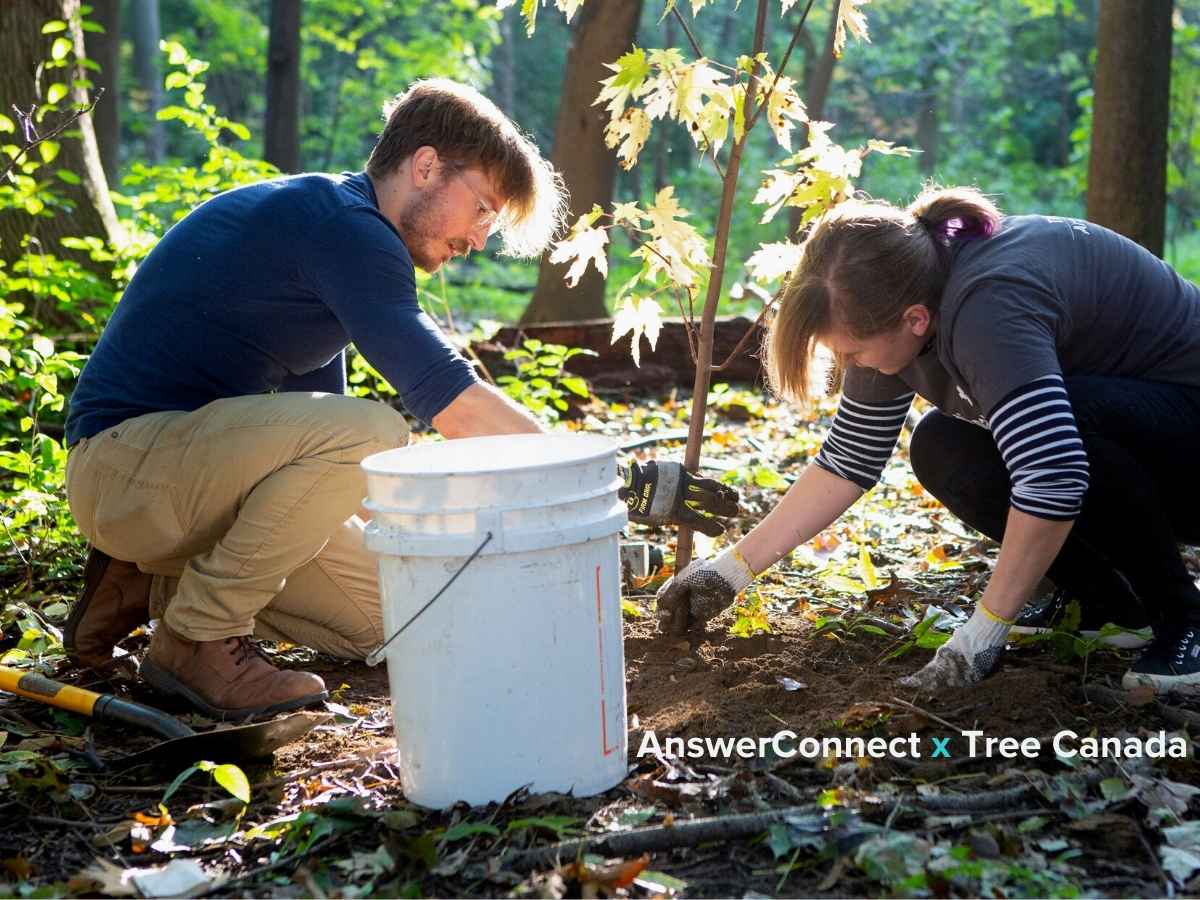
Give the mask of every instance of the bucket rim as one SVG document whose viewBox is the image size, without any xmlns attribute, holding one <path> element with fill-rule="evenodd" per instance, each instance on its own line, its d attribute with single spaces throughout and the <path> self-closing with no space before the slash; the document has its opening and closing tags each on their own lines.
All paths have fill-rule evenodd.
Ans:
<svg viewBox="0 0 1200 900">
<path fill-rule="evenodd" d="M 620 446 L 616 439 L 604 435 L 550 432 L 503 435 L 491 435 L 454 439 L 454 443 L 460 445 L 466 442 L 481 442 L 504 438 L 529 441 L 534 439 L 560 441 L 567 439 L 580 443 L 585 441 L 595 445 L 595 450 L 571 458 L 549 462 L 530 461 L 526 463 L 465 470 L 401 471 L 380 467 L 377 461 L 380 457 L 401 455 L 409 451 L 429 452 L 424 448 L 435 447 L 448 441 L 418 443 L 390 449 L 372 454 L 363 459 L 360 466 L 367 474 L 408 478 L 443 478 L 457 476 L 469 477 L 534 470 L 549 470 L 592 462 L 619 453 Z"/>
</svg>

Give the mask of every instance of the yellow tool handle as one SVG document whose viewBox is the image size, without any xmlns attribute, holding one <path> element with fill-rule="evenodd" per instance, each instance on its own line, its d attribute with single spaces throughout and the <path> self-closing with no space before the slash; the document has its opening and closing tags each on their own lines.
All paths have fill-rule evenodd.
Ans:
<svg viewBox="0 0 1200 900">
<path fill-rule="evenodd" d="M 28 672 L 0 665 L 0 689 L 9 692 L 87 716 L 92 716 L 95 705 L 102 695 L 95 692 L 61 683 L 36 673 Z"/>
<path fill-rule="evenodd" d="M 194 735 L 192 729 L 176 719 L 158 710 L 108 694 L 101 694 L 58 682 L 39 674 L 26 672 L 0 665 L 0 689 L 34 700 L 100 720 L 117 721 L 148 729 L 169 740 Z"/>
</svg>

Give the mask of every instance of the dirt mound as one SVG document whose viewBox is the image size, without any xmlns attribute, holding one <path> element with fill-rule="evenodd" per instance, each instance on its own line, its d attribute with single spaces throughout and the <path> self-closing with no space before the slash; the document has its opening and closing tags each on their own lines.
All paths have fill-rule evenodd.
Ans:
<svg viewBox="0 0 1200 900">
<path fill-rule="evenodd" d="M 976 688 L 949 692 L 933 700 L 924 700 L 901 688 L 896 680 L 918 669 L 932 654 L 917 648 L 896 659 L 883 659 L 895 643 L 889 639 L 858 633 L 851 638 L 815 633 L 810 622 L 785 617 L 774 622 L 772 633 L 745 638 L 726 635 L 727 622 L 684 641 L 657 634 L 653 623 L 641 622 L 629 626 L 626 647 L 629 710 L 642 732 L 654 731 L 661 742 L 664 737 L 770 736 L 786 728 L 801 736 L 821 737 L 877 729 L 882 733 L 918 732 L 949 733 L 940 718 L 958 728 L 979 730 L 992 737 L 1038 737 L 1046 747 L 1054 734 L 1068 728 L 1079 733 L 1115 734 L 1138 729 L 1139 712 L 1088 703 L 1080 689 L 1086 663 L 1062 665 L 1043 647 L 1009 650 L 1003 669 Z M 1087 663 L 1089 679 L 1116 682 L 1131 657 L 1105 652 L 1092 654 Z M 915 704 L 929 715 L 913 712 L 905 704 Z"/>
</svg>

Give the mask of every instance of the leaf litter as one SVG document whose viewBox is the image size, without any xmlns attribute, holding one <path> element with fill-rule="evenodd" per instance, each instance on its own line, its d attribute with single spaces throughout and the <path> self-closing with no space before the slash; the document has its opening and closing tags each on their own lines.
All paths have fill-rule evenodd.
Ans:
<svg viewBox="0 0 1200 900">
<path fill-rule="evenodd" d="M 303 741 L 281 749 L 271 764 L 231 768 L 227 760 L 180 760 L 176 770 L 96 771 L 95 760 L 150 744 L 150 739 L 8 696 L 0 697 L 0 811 L 19 826 L 0 833 L 0 891 L 8 895 L 87 893 L 114 896 L 747 896 L 751 895 L 1148 896 L 1200 890 L 1200 831 L 1194 759 L 1056 759 L 1049 738 L 1067 728 L 1082 736 L 1142 735 L 1171 730 L 1200 711 L 1177 698 L 1163 703 L 1118 689 L 1130 656 L 1058 639 L 1011 646 L 1004 667 L 981 687 L 920 701 L 900 693 L 895 679 L 912 672 L 967 614 L 994 565 L 997 547 L 958 523 L 914 482 L 901 449 L 876 488 L 835 525 L 762 577 L 748 602 L 680 640 L 656 632 L 652 591 L 671 572 L 672 534 L 634 527 L 633 535 L 665 550 L 664 570 L 634 582 L 626 598 L 626 647 L 631 776 L 619 787 L 593 799 L 517 791 L 502 804 L 431 812 L 405 802 L 395 766 L 386 673 L 283 645 L 272 648 L 282 663 L 318 671 L 332 687 L 334 719 Z M 825 403 L 807 419 L 751 390 L 716 389 L 703 462 L 743 494 L 743 516 L 705 552 L 718 552 L 765 515 L 816 450 L 833 408 Z M 944 738 L 949 758 L 849 758 L 726 755 L 684 760 L 662 750 L 638 756 L 643 738 L 770 737 L 785 729 L 801 737 Z M 585 417 L 565 424 L 626 438 L 686 425 L 686 397 L 595 400 Z M 1037 758 L 971 758 L 959 729 L 1042 741 Z M 206 723 L 125 678 L 103 688 L 159 705 L 201 727 Z M 40 646 L 32 656 L 59 678 L 94 687 Z M 637 455 L 679 458 L 683 447 L 678 442 L 644 445 Z M 1113 703 L 1085 696 L 1083 685 L 1109 687 Z M 126 642 L 138 653 L 148 640 L 144 634 Z"/>
</svg>

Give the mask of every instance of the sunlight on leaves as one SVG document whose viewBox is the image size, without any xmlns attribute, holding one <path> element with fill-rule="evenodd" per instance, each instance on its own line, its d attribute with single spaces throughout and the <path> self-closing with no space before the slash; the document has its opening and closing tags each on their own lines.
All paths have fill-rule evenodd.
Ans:
<svg viewBox="0 0 1200 900">
<path fill-rule="evenodd" d="M 632 333 L 632 355 L 635 365 L 640 366 L 640 339 L 644 334 L 652 351 L 655 349 L 658 337 L 662 327 L 661 310 L 657 302 L 650 298 L 640 298 L 632 297 L 626 299 L 614 319 L 611 343 L 616 343 L 625 333 Z"/>
<path fill-rule="evenodd" d="M 840 0 L 837 16 L 833 53 L 835 57 L 840 58 L 847 39 L 847 30 L 855 37 L 866 42 L 870 42 L 866 18 L 863 12 L 857 8 L 867 4 L 871 0 Z"/>
<path fill-rule="evenodd" d="M 587 269 L 589 262 L 593 262 L 599 274 L 603 277 L 607 277 L 608 267 L 606 248 L 609 240 L 606 229 L 590 227 L 602 213 L 597 205 L 590 213 L 580 218 L 573 228 L 569 236 L 556 245 L 550 257 L 550 262 L 560 264 L 568 262 L 572 263 L 565 277 L 568 287 L 574 287 Z"/>
<path fill-rule="evenodd" d="M 867 589 L 877 589 L 880 585 L 880 580 L 871 557 L 865 545 L 860 545 L 859 550 L 859 567 L 863 583 Z"/>
<path fill-rule="evenodd" d="M 784 241 L 760 244 L 759 249 L 746 261 L 746 268 L 754 280 L 761 283 L 770 283 L 789 276 L 799 263 L 802 253 L 802 244 Z"/>
</svg>

